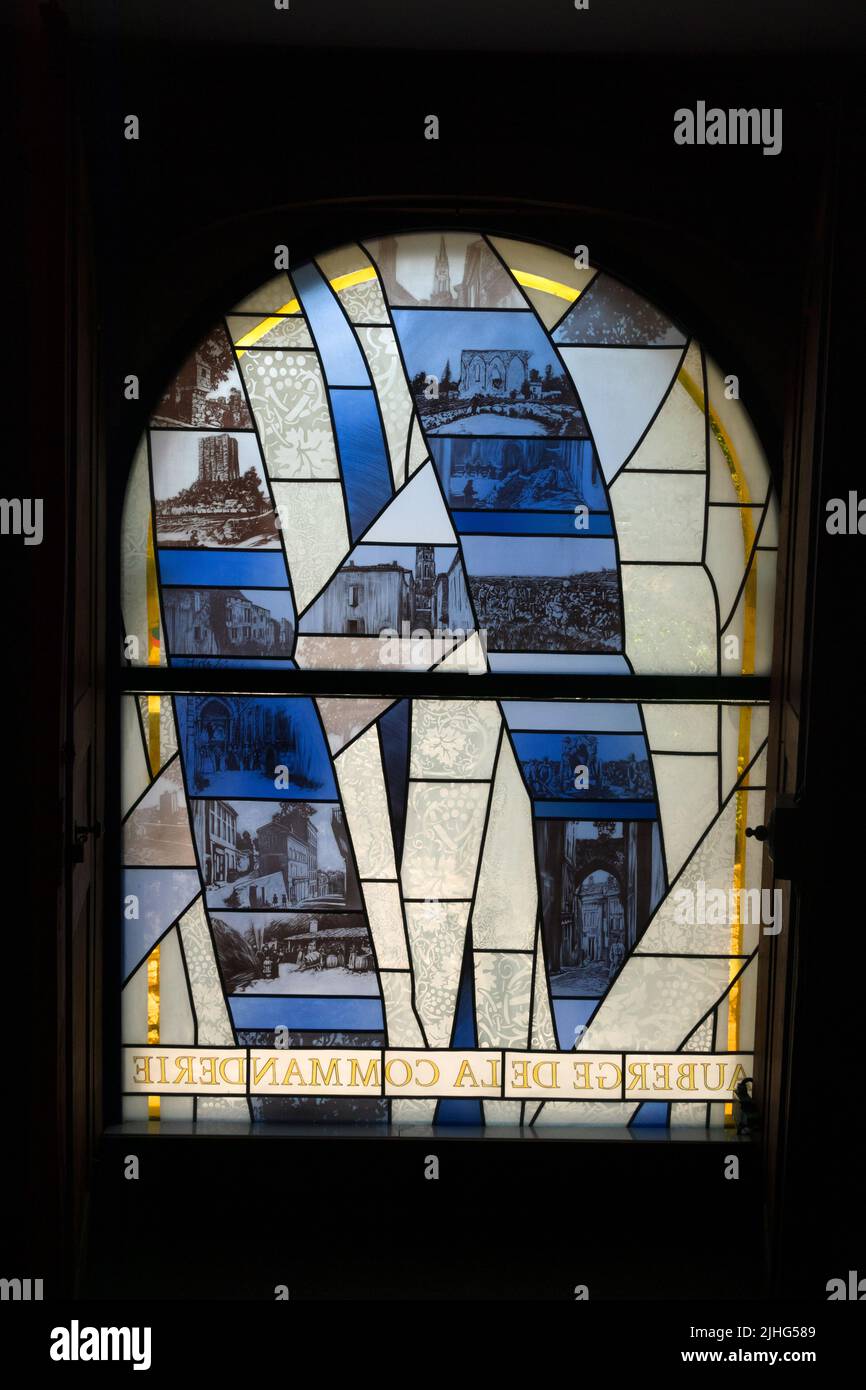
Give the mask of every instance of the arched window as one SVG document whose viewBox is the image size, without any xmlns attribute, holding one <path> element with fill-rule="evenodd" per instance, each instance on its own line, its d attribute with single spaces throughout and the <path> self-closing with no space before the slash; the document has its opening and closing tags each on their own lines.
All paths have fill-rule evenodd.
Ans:
<svg viewBox="0 0 866 1390">
<path fill-rule="evenodd" d="M 548 1125 L 723 1125 L 754 1046 L 757 945 L 773 911 L 761 894 L 760 854 L 746 827 L 762 823 L 777 518 L 768 465 L 736 388 L 687 329 L 619 280 L 539 243 L 440 230 L 345 245 L 277 276 L 225 313 L 165 388 L 132 464 L 123 518 L 123 1081 L 126 1114 L 212 1119 Z"/>
</svg>

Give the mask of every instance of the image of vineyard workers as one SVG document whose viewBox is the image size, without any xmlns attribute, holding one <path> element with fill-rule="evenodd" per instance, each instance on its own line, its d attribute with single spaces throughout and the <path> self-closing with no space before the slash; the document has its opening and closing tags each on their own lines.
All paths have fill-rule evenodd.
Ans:
<svg viewBox="0 0 866 1390">
<path fill-rule="evenodd" d="M 295 627 L 295 614 L 289 590 L 258 590 L 230 588 L 174 587 L 165 586 L 162 591 L 163 611 L 170 655 L 202 658 L 197 664 L 206 665 L 206 657 L 288 658 L 292 655 Z"/>
<path fill-rule="evenodd" d="M 304 697 L 280 697 L 192 695 L 175 697 L 180 745 L 189 789 L 193 795 L 251 797 L 307 797 L 332 800 L 337 795 L 329 754 L 312 699 Z"/>
<path fill-rule="evenodd" d="M 301 912 L 288 914 L 228 913 L 212 916 L 211 923 L 226 994 L 326 995 L 376 996 L 380 993 L 369 929 L 362 914 Z"/>
<path fill-rule="evenodd" d="M 590 440 L 564 439 L 458 438 L 434 436 L 430 441 L 431 455 L 449 505 L 457 510 L 561 510 L 573 512 L 576 506 L 584 506 L 591 511 L 606 511 L 608 506 L 597 458 Z"/>
<path fill-rule="evenodd" d="M 159 548 L 243 549 L 280 547 L 275 514 L 262 471 L 255 434 L 249 433 L 201 433 L 161 430 L 150 434 L 157 540 Z"/>
<path fill-rule="evenodd" d="M 552 998 L 598 997 L 605 993 L 643 932 L 666 889 L 658 822 L 644 821 L 536 819 L 534 829 L 541 896 L 545 952 Z"/>
<path fill-rule="evenodd" d="M 203 798 L 192 800 L 193 825 L 207 905 L 214 908 L 263 911 L 294 908 L 312 911 L 361 910 L 360 894 L 342 808 L 338 803 L 295 801 L 239 801 Z"/>
<path fill-rule="evenodd" d="M 220 326 L 214 328 L 185 362 L 170 384 L 154 412 L 151 421 L 152 426 L 222 429 L 253 429 L 231 346 L 225 329 Z"/>
<path fill-rule="evenodd" d="M 393 317 L 407 369 L 412 396 L 427 434 L 588 437 L 588 430 L 572 384 L 543 329 L 532 312 L 471 310 L 395 309 Z"/>
<path fill-rule="evenodd" d="M 595 538 L 464 536 L 463 549 L 470 592 L 479 625 L 487 630 L 489 651 L 618 652 L 622 650 L 622 619 L 614 542 Z"/>
<path fill-rule="evenodd" d="M 637 734 L 600 734 L 586 733 L 516 732 L 512 737 L 526 784 L 533 798 L 550 799 L 641 801 L 653 801 L 654 791 L 648 752 L 644 736 Z"/>
</svg>

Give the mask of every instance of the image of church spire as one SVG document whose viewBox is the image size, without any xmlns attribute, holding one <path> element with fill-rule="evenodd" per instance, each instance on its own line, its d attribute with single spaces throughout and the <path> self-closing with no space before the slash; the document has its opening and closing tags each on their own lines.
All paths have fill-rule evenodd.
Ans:
<svg viewBox="0 0 866 1390">
<path fill-rule="evenodd" d="M 444 237 L 442 235 L 434 266 L 433 285 L 430 298 L 431 305 L 453 305 L 455 298 L 451 283 L 450 266 Z"/>
</svg>

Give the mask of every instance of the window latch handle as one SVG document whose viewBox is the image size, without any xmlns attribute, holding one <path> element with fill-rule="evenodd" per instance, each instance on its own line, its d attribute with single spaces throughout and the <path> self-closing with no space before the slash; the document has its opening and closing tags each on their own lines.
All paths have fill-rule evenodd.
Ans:
<svg viewBox="0 0 866 1390">
<path fill-rule="evenodd" d="M 766 824 L 755 827 L 746 827 L 746 836 L 767 843 L 768 851 L 774 866 L 776 877 L 789 880 L 799 877 L 799 868 L 802 863 L 801 853 L 802 841 L 802 807 L 799 798 L 784 794 L 777 797 L 775 804 Z"/>
</svg>

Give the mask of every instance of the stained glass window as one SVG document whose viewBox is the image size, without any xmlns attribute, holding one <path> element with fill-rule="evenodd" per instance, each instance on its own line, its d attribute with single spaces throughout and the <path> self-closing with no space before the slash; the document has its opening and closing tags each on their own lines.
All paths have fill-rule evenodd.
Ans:
<svg viewBox="0 0 866 1390">
<path fill-rule="evenodd" d="M 122 1037 L 125 1116 L 210 1120 L 550 1126 L 724 1124 L 735 1082 L 752 1071 L 758 939 L 766 918 L 759 847 L 744 831 L 762 821 L 768 712 L 747 679 L 769 673 L 778 520 L 767 460 L 736 389 L 689 330 L 618 279 L 541 245 L 462 231 L 394 235 L 339 248 L 275 277 L 216 322 L 158 399 L 130 470 L 122 527 L 123 703 Z M 661 678 L 657 698 L 644 698 L 648 676 Z"/>
</svg>

